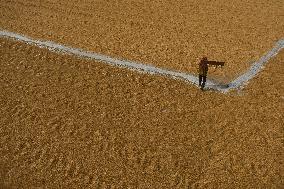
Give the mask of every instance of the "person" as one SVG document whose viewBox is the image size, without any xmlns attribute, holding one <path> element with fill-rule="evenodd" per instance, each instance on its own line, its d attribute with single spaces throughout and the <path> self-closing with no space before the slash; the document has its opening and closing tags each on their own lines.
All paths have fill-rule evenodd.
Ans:
<svg viewBox="0 0 284 189">
<path fill-rule="evenodd" d="M 208 70 L 208 66 L 207 61 L 208 63 L 207 57 L 203 57 L 200 62 L 199 65 L 199 88 L 200 86 L 202 91 L 203 90 L 205 86 L 206 82 L 206 79 Z"/>
</svg>

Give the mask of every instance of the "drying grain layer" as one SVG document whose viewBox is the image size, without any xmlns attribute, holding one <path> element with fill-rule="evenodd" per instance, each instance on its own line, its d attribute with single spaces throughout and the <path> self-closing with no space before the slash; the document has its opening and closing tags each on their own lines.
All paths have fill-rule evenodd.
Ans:
<svg viewBox="0 0 284 189">
<path fill-rule="evenodd" d="M 249 188 L 283 188 L 284 182 L 283 162 L 284 158 L 283 135 L 284 79 L 284 52 L 273 58 L 266 67 L 243 91 L 230 93 L 226 95 L 210 91 L 203 92 L 186 82 L 170 79 L 162 76 L 142 74 L 93 61 L 80 59 L 67 55 L 61 55 L 33 46 L 3 38 L 0 42 L 0 144 L 0 188 L 111 188 Z"/>
<path fill-rule="evenodd" d="M 88 50 L 130 60 L 151 64 L 165 68 L 188 72 L 196 72 L 195 66 L 202 56 L 206 55 L 211 60 L 225 61 L 226 65 L 223 70 L 218 70 L 210 75 L 215 78 L 227 82 L 246 70 L 252 62 L 257 60 L 274 46 L 275 42 L 284 37 L 284 5 L 283 0 L 260 0 L 256 1 L 238 0 L 229 1 L 225 0 L 218 0 L 214 1 L 208 0 L 174 0 L 120 0 L 87 0 L 83 1 L 71 0 L 36 0 L 32 1 L 24 0 L 0 0 L 0 28 L 42 39 L 45 39 Z"/>
</svg>

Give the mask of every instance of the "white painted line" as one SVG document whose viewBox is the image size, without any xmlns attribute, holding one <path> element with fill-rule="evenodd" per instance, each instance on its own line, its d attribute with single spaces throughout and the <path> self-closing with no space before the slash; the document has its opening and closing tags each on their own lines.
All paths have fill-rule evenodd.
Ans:
<svg viewBox="0 0 284 189">
<path fill-rule="evenodd" d="M 108 56 L 92 52 L 84 51 L 83 49 L 75 48 L 70 47 L 55 43 L 51 41 L 46 41 L 36 40 L 26 36 L 3 30 L 0 30 L 0 37 L 12 38 L 12 39 L 28 43 L 29 44 L 35 45 L 41 48 L 47 48 L 52 51 L 70 54 L 99 61 L 112 65 L 118 66 L 125 67 L 132 70 L 138 71 L 143 73 L 164 75 L 176 79 L 181 79 L 194 84 L 194 85 L 198 86 L 198 78 L 194 75 L 186 73 L 174 71 L 158 68 L 152 65 L 135 62 L 131 61 L 112 58 Z M 284 46 L 284 39 L 280 39 L 276 44 L 274 48 L 261 58 L 257 62 L 253 63 L 249 70 L 245 73 L 226 85 L 221 85 L 208 79 L 206 83 L 206 88 L 216 90 L 225 93 L 232 89 L 241 88 L 261 70 L 263 66 L 269 59 L 277 54 Z"/>
</svg>

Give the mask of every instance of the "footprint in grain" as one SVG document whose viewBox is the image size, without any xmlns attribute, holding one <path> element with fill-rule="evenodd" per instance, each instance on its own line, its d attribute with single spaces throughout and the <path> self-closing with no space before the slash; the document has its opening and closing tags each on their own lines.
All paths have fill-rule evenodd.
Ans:
<svg viewBox="0 0 284 189">
<path fill-rule="evenodd" d="M 12 112 L 13 116 L 17 117 L 21 117 L 21 116 L 24 112 L 24 105 L 23 104 L 19 104 L 15 106 L 12 110 Z"/>
<path fill-rule="evenodd" d="M 54 117 L 56 118 L 52 118 L 47 124 L 47 126 L 51 127 L 51 131 L 55 132 L 53 131 L 59 131 L 60 129 L 61 120 L 60 117 Z"/>
<path fill-rule="evenodd" d="M 52 170 L 56 169 L 56 166 L 59 160 L 57 156 L 57 154 L 53 154 L 55 155 L 49 159 L 47 166 L 49 168 Z"/>
<path fill-rule="evenodd" d="M 44 148 L 37 149 L 32 152 L 32 158 L 31 156 L 32 162 L 33 162 L 31 166 L 36 167 L 40 166 L 44 156 L 46 153 L 46 146 L 42 147 Z"/>
<path fill-rule="evenodd" d="M 74 177 L 76 168 L 75 164 L 72 160 L 71 162 L 67 162 L 69 163 L 67 164 L 64 176 L 66 177 L 70 177 L 70 178 Z"/>
<path fill-rule="evenodd" d="M 94 139 L 96 142 L 100 142 L 103 138 L 103 137 L 100 132 L 100 131 L 97 130 L 94 134 Z"/>
</svg>

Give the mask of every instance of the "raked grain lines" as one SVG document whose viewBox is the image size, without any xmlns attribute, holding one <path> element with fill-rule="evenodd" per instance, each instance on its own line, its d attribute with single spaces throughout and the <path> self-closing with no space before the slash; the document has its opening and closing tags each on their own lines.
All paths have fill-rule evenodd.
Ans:
<svg viewBox="0 0 284 189">
<path fill-rule="evenodd" d="M 191 83 L 197 86 L 198 84 L 198 77 L 192 74 L 159 68 L 152 65 L 126 60 L 119 59 L 100 54 L 93 52 L 89 52 L 82 49 L 70 47 L 50 41 L 38 40 L 19 34 L 11 32 L 4 30 L 0 30 L 0 37 L 10 38 L 30 44 L 35 45 L 41 48 L 46 48 L 52 51 L 69 54 L 85 58 L 92 59 L 112 65 L 123 67 L 144 73 L 153 74 L 165 75 L 166 77 L 170 77 L 176 79 L 181 79 Z M 252 64 L 248 71 L 236 78 L 236 79 L 225 85 L 221 85 L 211 80 L 207 80 L 207 86 L 206 88 L 215 90 L 221 92 L 225 93 L 232 89 L 242 88 L 254 77 L 260 72 L 266 62 L 271 58 L 277 54 L 284 46 L 284 39 L 281 39 L 276 43 L 274 47 L 257 61 Z"/>
</svg>

